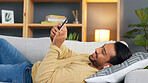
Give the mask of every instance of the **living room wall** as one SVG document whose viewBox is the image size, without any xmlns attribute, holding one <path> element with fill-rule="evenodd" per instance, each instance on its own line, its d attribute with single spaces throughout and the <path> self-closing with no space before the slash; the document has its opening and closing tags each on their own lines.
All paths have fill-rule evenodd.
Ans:
<svg viewBox="0 0 148 83">
<path fill-rule="evenodd" d="M 117 33 L 117 4 L 115 3 L 88 3 L 87 6 L 87 41 L 89 42 L 94 41 L 95 34 L 93 33 L 95 33 L 95 29 L 109 29 L 110 31 L 110 40 L 117 40 L 116 35 L 117 35 L 116 31 Z"/>
</svg>

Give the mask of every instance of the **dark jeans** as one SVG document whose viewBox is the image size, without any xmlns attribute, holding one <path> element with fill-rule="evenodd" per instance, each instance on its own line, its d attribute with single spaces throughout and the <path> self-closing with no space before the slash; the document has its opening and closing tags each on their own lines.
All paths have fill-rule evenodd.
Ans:
<svg viewBox="0 0 148 83">
<path fill-rule="evenodd" d="M 28 59 L 13 46 L 7 41 L 4 39 L 0 38 L 0 82 L 13 83 L 30 83 L 32 82 L 31 75 L 31 69 L 33 65 Z"/>
</svg>

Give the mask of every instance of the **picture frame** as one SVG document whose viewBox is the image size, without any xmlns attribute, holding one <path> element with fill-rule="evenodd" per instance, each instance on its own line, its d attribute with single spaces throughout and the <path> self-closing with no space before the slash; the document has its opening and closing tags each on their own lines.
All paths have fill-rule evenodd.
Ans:
<svg viewBox="0 0 148 83">
<path fill-rule="evenodd" d="M 14 11 L 10 10 L 1 10 L 2 14 L 2 23 L 7 24 L 14 24 Z"/>
</svg>

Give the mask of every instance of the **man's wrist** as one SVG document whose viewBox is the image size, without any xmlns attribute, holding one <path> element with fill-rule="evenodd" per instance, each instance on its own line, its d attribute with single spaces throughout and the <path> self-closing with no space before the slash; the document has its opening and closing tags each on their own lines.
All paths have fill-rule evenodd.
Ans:
<svg viewBox="0 0 148 83">
<path fill-rule="evenodd" d="M 58 47 L 59 49 L 61 46 L 62 45 L 54 42 L 53 42 L 52 45 L 54 45 Z"/>
</svg>

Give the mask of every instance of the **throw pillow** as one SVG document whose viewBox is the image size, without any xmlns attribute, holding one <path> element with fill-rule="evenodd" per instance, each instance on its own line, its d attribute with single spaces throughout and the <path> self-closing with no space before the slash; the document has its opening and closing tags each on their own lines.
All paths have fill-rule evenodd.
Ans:
<svg viewBox="0 0 148 83">
<path fill-rule="evenodd" d="M 123 81 L 124 78 L 127 73 L 136 69 L 143 68 L 145 68 L 147 66 L 148 62 L 148 53 L 139 52 L 134 54 L 131 56 L 131 57 L 122 63 L 117 65 L 111 66 L 113 67 L 105 68 L 103 69 L 98 72 L 92 76 L 91 76 L 88 78 L 84 80 L 88 83 L 98 83 L 102 82 L 100 83 L 104 82 L 102 83 L 107 82 L 111 82 L 115 83 Z"/>
</svg>

